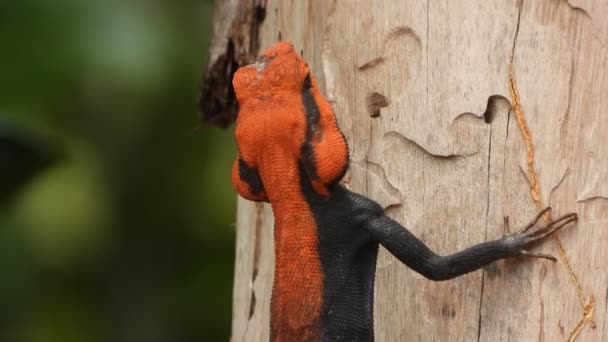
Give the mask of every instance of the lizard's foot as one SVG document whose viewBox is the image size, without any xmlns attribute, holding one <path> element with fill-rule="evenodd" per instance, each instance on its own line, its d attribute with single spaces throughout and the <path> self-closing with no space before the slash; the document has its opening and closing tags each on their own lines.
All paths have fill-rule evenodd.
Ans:
<svg viewBox="0 0 608 342">
<path fill-rule="evenodd" d="M 532 230 L 531 228 L 537 225 L 542 216 L 551 211 L 551 207 L 546 207 L 526 226 L 521 230 L 504 238 L 504 241 L 508 248 L 512 250 L 513 256 L 521 256 L 547 259 L 555 262 L 557 260 L 554 256 L 546 254 L 532 252 L 526 249 L 544 240 L 552 234 L 572 222 L 576 222 L 578 218 L 576 213 L 569 213 L 562 216 L 557 219 L 546 224 L 537 229 Z"/>
</svg>

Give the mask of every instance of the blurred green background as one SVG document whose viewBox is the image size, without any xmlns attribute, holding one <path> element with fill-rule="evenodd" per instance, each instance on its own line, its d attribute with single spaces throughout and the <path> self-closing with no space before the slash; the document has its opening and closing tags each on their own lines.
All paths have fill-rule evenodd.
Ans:
<svg viewBox="0 0 608 342">
<path fill-rule="evenodd" d="M 118 341 L 227 341 L 229 337 L 234 250 L 235 195 L 230 184 L 230 170 L 235 148 L 231 132 L 201 125 L 196 114 L 196 100 L 212 29 L 213 1 L 96 1 L 0 0 L 0 133 L 8 127 L 52 161 L 0 202 L 0 341 L 35 342 Z M 26 175 L 28 167 L 5 162 L 0 165 L 0 184 L 16 184 L 15 174 Z"/>
</svg>

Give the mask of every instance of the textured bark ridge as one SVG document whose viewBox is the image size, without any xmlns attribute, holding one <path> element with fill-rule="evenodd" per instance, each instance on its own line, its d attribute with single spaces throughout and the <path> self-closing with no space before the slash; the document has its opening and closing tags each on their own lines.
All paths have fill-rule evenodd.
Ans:
<svg viewBox="0 0 608 342">
<path fill-rule="evenodd" d="M 375 329 L 377 341 L 603 341 L 608 340 L 607 309 L 608 297 L 608 248 L 608 146 L 605 142 L 608 131 L 608 64 L 608 2 L 601 0 L 528 0 L 469 2 L 408 0 L 404 1 L 304 1 L 270 0 L 263 2 L 231 0 L 218 2 L 218 7 L 234 11 L 216 16 L 216 28 L 226 29 L 218 37 L 220 49 L 212 53 L 210 70 L 218 63 L 217 81 L 228 86 L 231 70 L 255 58 L 255 54 L 281 39 L 291 42 L 301 52 L 330 102 L 350 145 L 351 166 L 345 185 L 379 202 L 389 214 L 440 253 L 447 254 L 479 242 L 495 239 L 526 224 L 542 204 L 552 206 L 555 217 L 572 210 L 579 213 L 579 225 L 559 233 L 556 243 L 545 243 L 536 251 L 557 255 L 558 263 L 535 260 L 504 260 L 475 273 L 447 282 L 431 282 L 412 272 L 383 250 L 378 257 L 375 296 Z M 273 274 L 272 212 L 268 206 L 238 199 L 237 243 L 233 315 L 233 341 L 268 341 L 269 313 Z M 265 8 L 265 20 L 239 19 L 242 6 L 248 6 L 251 15 L 254 4 Z M 228 51 L 232 40 L 232 65 L 224 67 L 217 57 Z M 247 39 L 238 39 L 230 33 L 233 26 L 248 32 Z M 233 99 L 206 103 L 213 108 L 228 108 Z M 210 98 L 228 99 L 229 91 Z"/>
<path fill-rule="evenodd" d="M 253 62 L 258 55 L 260 46 L 259 29 L 266 16 L 266 0 L 227 0 L 225 1 L 216 1 L 214 15 L 214 35 L 210 49 L 210 57 L 208 67 L 203 77 L 198 103 L 200 117 L 205 122 L 225 128 L 235 120 L 238 112 L 238 104 L 235 97 L 232 81 L 234 74 L 239 67 Z"/>
</svg>

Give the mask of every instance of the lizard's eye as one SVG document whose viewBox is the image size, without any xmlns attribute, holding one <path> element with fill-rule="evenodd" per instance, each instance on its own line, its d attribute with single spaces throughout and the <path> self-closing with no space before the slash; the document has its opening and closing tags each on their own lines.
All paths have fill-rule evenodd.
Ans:
<svg viewBox="0 0 608 342">
<path fill-rule="evenodd" d="M 256 60 L 254 64 L 253 64 L 258 72 L 258 73 L 264 71 L 268 63 L 268 59 L 263 56 L 261 56 Z"/>
<path fill-rule="evenodd" d="M 311 77 L 309 72 L 306 76 L 305 81 L 304 79 L 303 89 L 310 89 L 312 86 L 311 81 Z"/>
</svg>

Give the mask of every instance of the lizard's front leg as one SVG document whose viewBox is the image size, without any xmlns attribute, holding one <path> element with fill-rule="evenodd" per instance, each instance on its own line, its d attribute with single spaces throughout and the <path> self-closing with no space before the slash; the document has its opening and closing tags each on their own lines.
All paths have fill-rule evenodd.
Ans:
<svg viewBox="0 0 608 342">
<path fill-rule="evenodd" d="M 558 230 L 570 223 L 577 222 L 577 213 L 569 213 L 537 229 L 532 229 L 544 214 L 548 212 L 551 208 L 546 208 L 538 214 L 534 220 L 521 230 L 497 240 L 480 243 L 464 250 L 448 256 L 438 255 L 430 249 L 420 240 L 400 224 L 386 216 L 370 217 L 366 222 L 365 227 L 375 239 L 402 262 L 415 271 L 432 280 L 447 280 L 476 270 L 496 260 L 514 257 L 532 257 L 556 260 L 553 256 L 529 251 L 530 247 L 544 240 Z"/>
</svg>

